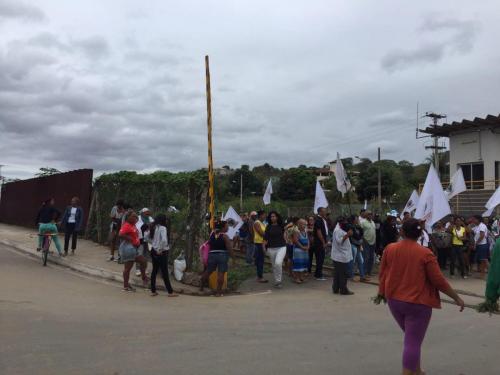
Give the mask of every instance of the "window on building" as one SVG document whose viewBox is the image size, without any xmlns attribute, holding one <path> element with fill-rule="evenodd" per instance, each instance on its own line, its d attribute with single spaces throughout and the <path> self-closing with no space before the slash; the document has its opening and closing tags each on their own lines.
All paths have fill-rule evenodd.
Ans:
<svg viewBox="0 0 500 375">
<path fill-rule="evenodd" d="M 461 164 L 459 165 L 463 172 L 464 178 L 468 189 L 484 189 L 484 163 L 468 163 L 466 164 Z"/>
</svg>

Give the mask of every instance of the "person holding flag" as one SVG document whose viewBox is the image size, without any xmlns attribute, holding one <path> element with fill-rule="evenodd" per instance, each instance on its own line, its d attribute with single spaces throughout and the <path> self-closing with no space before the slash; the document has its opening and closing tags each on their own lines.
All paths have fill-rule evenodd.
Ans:
<svg viewBox="0 0 500 375">
<path fill-rule="evenodd" d="M 419 196 L 416 190 L 413 190 L 413 191 L 401 214 L 400 218 L 404 221 L 411 217 L 411 213 L 416 210 L 419 200 Z"/>
</svg>

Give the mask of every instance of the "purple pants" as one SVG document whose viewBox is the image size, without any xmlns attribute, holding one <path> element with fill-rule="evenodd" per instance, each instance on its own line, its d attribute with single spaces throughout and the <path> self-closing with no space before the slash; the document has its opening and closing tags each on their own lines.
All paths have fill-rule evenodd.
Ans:
<svg viewBox="0 0 500 375">
<path fill-rule="evenodd" d="M 428 306 L 424 305 L 404 302 L 392 299 L 388 299 L 388 304 L 391 312 L 398 324 L 404 332 L 403 368 L 413 371 L 416 371 L 420 364 L 421 350 L 421 346 L 432 315 L 432 308 Z"/>
</svg>

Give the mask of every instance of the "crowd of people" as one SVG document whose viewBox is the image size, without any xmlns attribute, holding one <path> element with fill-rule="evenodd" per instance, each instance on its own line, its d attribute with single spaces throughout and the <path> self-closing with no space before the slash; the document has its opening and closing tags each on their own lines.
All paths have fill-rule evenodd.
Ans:
<svg viewBox="0 0 500 375">
<path fill-rule="evenodd" d="M 291 217 L 284 220 L 278 212 L 261 210 L 241 214 L 242 224 L 232 239 L 223 235 L 229 231 L 228 224 L 219 220 L 215 229 L 210 235 L 210 249 L 205 270 L 213 271 L 214 266 L 222 275 L 227 271 L 229 255 L 237 251 L 242 251 L 248 264 L 256 266 L 256 282 L 263 283 L 269 282 L 264 276 L 264 263 L 267 255 L 272 266 L 274 287 L 282 288 L 284 271 L 296 284 L 302 284 L 313 278 L 318 281 L 325 281 L 324 266 L 326 255 L 330 254 L 334 270 L 332 291 L 348 295 L 352 293 L 347 287 L 347 280 L 355 280 L 355 274 L 359 274 L 359 281 L 369 281 L 373 275 L 374 265 L 380 262 L 384 249 L 390 244 L 402 240 L 401 226 L 412 217 L 407 211 L 400 217 L 394 212 L 388 213 L 385 219 L 367 210 L 361 210 L 360 215 L 340 216 L 334 221 L 326 208 L 320 207 L 316 214 L 301 218 Z M 127 280 L 135 262 L 136 276 L 140 276 L 145 283 L 150 282 L 144 268 L 149 260 L 153 265 L 153 275 L 160 271 L 164 277 L 167 290 L 172 290 L 168 278 L 169 222 L 165 215 L 160 215 L 154 220 L 149 209 L 144 208 L 137 214 L 122 200 L 118 200 L 110 212 L 111 220 L 109 234 L 110 254 L 109 261 L 117 261 L 124 264 L 124 290 L 133 290 Z M 467 219 L 456 215 L 429 228 L 421 220 L 422 232 L 418 239 L 419 244 L 430 249 L 436 256 L 440 269 L 449 271 L 450 277 L 469 278 L 474 269 L 484 277 L 488 270 L 488 264 L 494 243 L 500 232 L 499 220 L 473 216 Z M 62 215 L 55 207 L 54 199 L 47 200 L 40 209 L 36 221 L 39 228 L 38 250 L 42 245 L 43 234 L 57 234 L 57 226 L 64 228 L 64 249 L 56 236 L 52 236 L 60 257 L 68 255 L 71 242 L 71 255 L 76 251 L 78 235 L 82 228 L 83 210 L 79 205 L 79 198 L 74 196 Z M 156 294 L 156 286 L 152 280 L 152 293 Z"/>
<path fill-rule="evenodd" d="M 179 295 L 174 292 L 170 281 L 168 269 L 168 262 L 170 247 L 170 224 L 165 214 L 160 214 L 153 218 L 150 210 L 146 207 L 141 209 L 138 214 L 127 204 L 122 200 L 118 200 L 111 210 L 110 215 L 111 220 L 109 234 L 110 254 L 109 261 L 116 261 L 124 265 L 123 274 L 123 290 L 132 292 L 136 290 L 130 283 L 130 274 L 135 263 L 136 275 L 141 277 L 144 287 L 149 287 L 151 291 L 151 296 L 157 296 L 156 278 L 159 271 L 169 297 L 175 297 Z M 152 262 L 152 269 L 150 278 L 147 273 L 148 262 Z M 114 256 L 118 246 L 118 257 Z"/>
<path fill-rule="evenodd" d="M 243 223 L 231 243 L 231 247 L 244 253 L 248 264 L 254 264 L 256 268 L 256 281 L 260 283 L 268 283 L 264 276 L 264 263 L 267 255 L 272 265 L 274 287 L 282 288 L 283 268 L 295 283 L 300 284 L 312 277 L 318 281 L 324 281 L 324 260 L 329 251 L 334 267 L 334 279 L 340 286 L 334 285 L 333 290 L 343 294 L 351 294 L 346 285 L 346 280 L 354 280 L 355 273 L 359 273 L 359 281 L 369 281 L 373 275 L 374 265 L 380 262 L 384 250 L 389 244 L 401 241 L 403 237 L 401 230 L 404 223 L 411 218 L 411 213 L 405 212 L 401 218 L 394 212 L 388 213 L 385 220 L 367 210 L 361 210 L 360 215 L 340 216 L 334 222 L 325 208 L 319 208 L 316 215 L 303 218 L 293 217 L 284 220 L 276 210 L 268 213 L 262 210 L 241 214 Z M 499 220 L 485 220 L 480 216 L 475 216 L 465 219 L 456 215 L 443 222 L 439 222 L 429 229 L 424 221 L 418 221 L 422 228 L 418 241 L 420 245 L 430 249 L 437 257 L 441 270 L 448 270 L 453 278 L 457 274 L 465 279 L 470 276 L 475 264 L 477 272 L 484 276 L 488 269 L 488 262 L 495 240 L 499 235 Z"/>
</svg>

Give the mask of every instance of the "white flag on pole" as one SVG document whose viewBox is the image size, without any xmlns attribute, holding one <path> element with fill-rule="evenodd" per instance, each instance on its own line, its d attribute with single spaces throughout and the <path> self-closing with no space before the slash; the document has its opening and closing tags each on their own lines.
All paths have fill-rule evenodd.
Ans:
<svg viewBox="0 0 500 375">
<path fill-rule="evenodd" d="M 341 154 L 337 153 L 337 157 L 336 166 L 335 176 L 337 183 L 337 190 L 342 193 L 342 195 L 346 194 L 351 188 L 351 185 L 344 168 L 342 163 L 340 159 L 340 155 Z"/>
<path fill-rule="evenodd" d="M 404 213 L 407 212 L 411 213 L 411 212 L 415 211 L 419 202 L 419 198 L 420 198 L 417 191 L 415 190 L 414 189 L 402 212 L 400 216 L 401 220 L 404 216 Z"/>
<path fill-rule="evenodd" d="M 326 198 L 325 194 L 319 182 L 317 180 L 316 185 L 315 197 L 314 206 L 314 213 L 317 213 L 318 208 L 322 207 L 327 208 L 328 206 L 328 202 Z"/>
<path fill-rule="evenodd" d="M 449 201 L 451 199 L 455 196 L 467 190 L 467 189 L 462 169 L 460 167 L 454 174 L 451 179 L 450 184 L 446 190 L 446 194 Z"/>
<path fill-rule="evenodd" d="M 500 185 L 495 192 L 490 198 L 486 204 L 485 207 L 488 209 L 494 209 L 496 206 L 500 204 Z"/>
<path fill-rule="evenodd" d="M 451 214 L 451 210 L 446 196 L 442 188 L 441 183 L 434 167 L 431 165 L 416 209 L 415 216 L 416 219 L 425 220 L 427 228 L 431 228 L 435 223 L 447 215 Z"/>
<path fill-rule="evenodd" d="M 485 205 L 485 206 L 488 210 L 492 210 L 498 205 L 500 205 L 500 185 L 490 198 Z"/>
<path fill-rule="evenodd" d="M 490 217 L 492 215 L 494 208 L 490 208 L 492 209 L 489 209 L 482 213 L 482 217 Z"/>
<path fill-rule="evenodd" d="M 265 193 L 263 197 L 263 201 L 265 205 L 269 205 L 271 202 L 271 195 L 273 194 L 272 183 L 270 179 L 266 188 Z"/>
<path fill-rule="evenodd" d="M 228 237 L 232 240 L 237 232 L 239 230 L 243 223 L 243 221 L 240 216 L 232 206 L 230 206 L 227 211 L 223 218 L 224 221 L 228 222 L 229 226 L 227 233 Z"/>
</svg>

